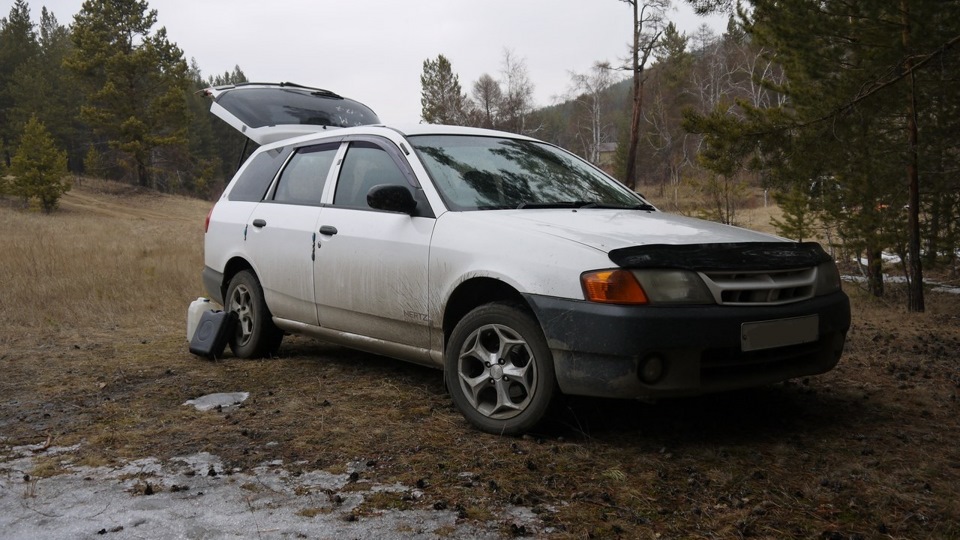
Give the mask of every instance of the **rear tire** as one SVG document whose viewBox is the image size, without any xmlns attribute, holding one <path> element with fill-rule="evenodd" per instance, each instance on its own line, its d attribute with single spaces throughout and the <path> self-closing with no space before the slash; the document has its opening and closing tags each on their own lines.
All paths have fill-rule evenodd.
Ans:
<svg viewBox="0 0 960 540">
<path fill-rule="evenodd" d="M 481 306 L 468 313 L 454 328 L 445 351 L 445 381 L 455 405 L 469 422 L 481 430 L 490 433 L 508 435 L 521 434 L 533 428 L 546 416 L 558 394 L 552 356 L 540 327 L 535 319 L 524 311 L 510 305 L 494 303 Z"/>
<path fill-rule="evenodd" d="M 275 326 L 265 301 L 261 285 L 252 271 L 244 270 L 233 276 L 227 290 L 225 309 L 236 314 L 237 318 L 235 329 L 230 335 L 229 344 L 235 356 L 241 358 L 258 358 L 274 355 L 279 348 L 283 335 L 282 331 Z"/>
</svg>

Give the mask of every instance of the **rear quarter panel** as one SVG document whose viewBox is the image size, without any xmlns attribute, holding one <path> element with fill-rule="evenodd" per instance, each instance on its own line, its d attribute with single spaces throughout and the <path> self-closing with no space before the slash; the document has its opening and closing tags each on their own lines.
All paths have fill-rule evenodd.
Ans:
<svg viewBox="0 0 960 540">
<path fill-rule="evenodd" d="M 224 198 L 215 205 L 210 217 L 209 225 L 204 238 L 204 253 L 205 265 L 219 272 L 223 272 L 228 261 L 234 257 L 241 257 L 249 261 L 246 251 L 245 232 L 250 215 L 259 203 L 236 201 L 228 201 Z"/>
</svg>

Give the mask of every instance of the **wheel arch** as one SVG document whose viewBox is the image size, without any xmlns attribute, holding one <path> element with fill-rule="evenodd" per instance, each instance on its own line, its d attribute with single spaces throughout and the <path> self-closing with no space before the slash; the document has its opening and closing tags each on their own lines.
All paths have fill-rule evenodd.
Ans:
<svg viewBox="0 0 960 540">
<path fill-rule="evenodd" d="M 459 321 L 469 312 L 482 305 L 497 302 L 511 304 L 525 311 L 539 323 L 534 311 L 520 292 L 509 284 L 499 279 L 488 277 L 474 277 L 463 282 L 456 287 L 449 297 L 444 308 L 442 321 L 443 341 L 445 349 L 451 334 Z"/>
<path fill-rule="evenodd" d="M 245 270 L 250 270 L 259 281 L 259 277 L 249 262 L 245 259 L 236 255 L 225 264 L 223 275 L 223 279 L 220 285 L 220 289 L 221 297 L 226 299 L 227 288 L 228 288 L 231 281 L 236 274 Z"/>
</svg>

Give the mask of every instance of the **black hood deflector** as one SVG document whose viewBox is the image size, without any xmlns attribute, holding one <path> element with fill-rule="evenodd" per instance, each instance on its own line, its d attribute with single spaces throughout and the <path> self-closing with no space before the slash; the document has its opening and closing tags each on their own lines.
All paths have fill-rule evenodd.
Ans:
<svg viewBox="0 0 960 540">
<path fill-rule="evenodd" d="M 816 242 L 795 243 L 787 242 L 746 242 L 737 243 L 673 245 L 659 244 L 647 245 L 616 249 L 609 252 L 609 258 L 617 265 L 624 268 L 676 268 L 697 271 L 794 269 L 810 267 L 833 260 Z"/>
</svg>

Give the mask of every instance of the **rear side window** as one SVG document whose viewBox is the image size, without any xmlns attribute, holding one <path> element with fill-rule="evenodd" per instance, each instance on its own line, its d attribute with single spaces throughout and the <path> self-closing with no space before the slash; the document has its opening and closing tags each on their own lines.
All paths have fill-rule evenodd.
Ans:
<svg viewBox="0 0 960 540">
<path fill-rule="evenodd" d="M 289 149 L 281 148 L 258 153 L 253 156 L 235 183 L 228 196 L 228 200 L 236 201 L 259 202 L 263 199 L 278 170 L 289 153 Z"/>
<path fill-rule="evenodd" d="M 307 147 L 299 149 L 291 158 L 282 172 L 278 181 L 277 187 L 273 200 L 277 202 L 306 205 L 319 205 L 327 176 L 339 147 L 339 143 Z"/>
</svg>

